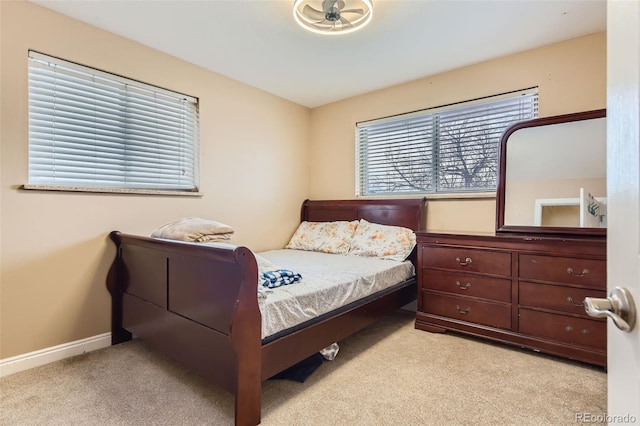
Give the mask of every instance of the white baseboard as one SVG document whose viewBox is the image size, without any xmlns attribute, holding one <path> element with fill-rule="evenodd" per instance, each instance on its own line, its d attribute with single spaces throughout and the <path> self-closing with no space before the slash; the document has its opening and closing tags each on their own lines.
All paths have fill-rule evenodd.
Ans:
<svg viewBox="0 0 640 426">
<path fill-rule="evenodd" d="M 111 345 L 111 332 L 102 334 L 79 340 L 32 352 L 0 360 L 0 377 L 2 377 L 32 368 L 78 355 L 107 347 Z"/>
</svg>

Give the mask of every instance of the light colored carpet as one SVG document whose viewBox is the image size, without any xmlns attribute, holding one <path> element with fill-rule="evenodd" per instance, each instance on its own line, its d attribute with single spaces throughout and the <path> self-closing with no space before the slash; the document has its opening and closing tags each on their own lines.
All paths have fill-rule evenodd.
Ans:
<svg viewBox="0 0 640 426">
<path fill-rule="evenodd" d="M 262 425 L 450 425 L 576 425 L 576 413 L 602 414 L 606 412 L 606 373 L 599 368 L 451 334 L 434 334 L 414 329 L 412 316 L 400 311 L 339 343 L 341 351 L 335 361 L 325 363 L 304 383 L 269 379 L 263 386 Z M 0 378 L 0 425 L 233 425 L 233 398 L 224 391 L 209 385 L 181 367 L 150 350 L 144 343 L 137 340 Z"/>
</svg>

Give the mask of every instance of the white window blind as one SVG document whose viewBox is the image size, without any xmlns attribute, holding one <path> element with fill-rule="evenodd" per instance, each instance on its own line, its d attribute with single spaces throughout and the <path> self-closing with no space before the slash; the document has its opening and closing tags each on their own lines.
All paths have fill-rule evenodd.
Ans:
<svg viewBox="0 0 640 426">
<path fill-rule="evenodd" d="M 195 98 L 31 51 L 29 55 L 29 185 L 37 185 L 86 188 L 164 190 L 184 192 L 198 191 L 198 102 Z"/>
<path fill-rule="evenodd" d="M 448 193 L 495 191 L 497 184 L 497 168 L 500 137 L 509 126 L 520 121 L 536 118 L 538 114 L 538 101 L 537 88 L 535 88 L 473 101 L 360 123 L 356 127 L 357 195 L 374 195 Z"/>
</svg>

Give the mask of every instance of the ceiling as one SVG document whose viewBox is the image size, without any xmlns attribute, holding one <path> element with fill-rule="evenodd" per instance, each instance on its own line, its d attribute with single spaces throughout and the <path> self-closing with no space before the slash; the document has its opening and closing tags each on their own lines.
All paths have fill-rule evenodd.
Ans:
<svg viewBox="0 0 640 426">
<path fill-rule="evenodd" d="M 355 33 L 336 36 L 322 36 L 304 30 L 295 23 L 292 13 L 293 0 L 46 0 L 30 0 L 35 3 L 263 90 L 308 107 L 314 107 L 400 83 L 540 46 L 606 30 L 606 0 L 374 0 L 374 16 L 369 26 Z"/>
</svg>

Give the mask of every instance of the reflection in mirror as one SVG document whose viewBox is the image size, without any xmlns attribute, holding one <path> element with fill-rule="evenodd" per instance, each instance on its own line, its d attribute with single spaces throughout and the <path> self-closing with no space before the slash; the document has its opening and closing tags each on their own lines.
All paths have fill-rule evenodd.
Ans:
<svg viewBox="0 0 640 426">
<path fill-rule="evenodd" d="M 603 213 L 605 203 L 594 210 L 596 220 L 581 223 L 581 211 L 587 211 L 589 202 L 584 198 L 591 194 L 603 201 L 606 197 L 606 137 L 605 118 L 521 129 L 511 135 L 508 142 L 505 196 L 505 224 L 510 225 L 564 226 L 577 227 L 581 226 L 598 227 L 604 226 Z"/>
<path fill-rule="evenodd" d="M 605 110 L 587 112 L 588 120 L 577 114 L 533 120 L 531 126 L 524 122 L 504 134 L 507 139 L 503 140 L 500 178 L 497 219 L 498 231 L 508 228 L 533 227 L 539 231 L 554 232 L 553 228 L 571 232 L 577 227 L 576 233 L 586 233 L 589 228 L 606 228 L 606 125 Z M 567 122 L 563 117 L 571 117 Z M 575 120 L 576 115 L 581 119 Z"/>
</svg>

